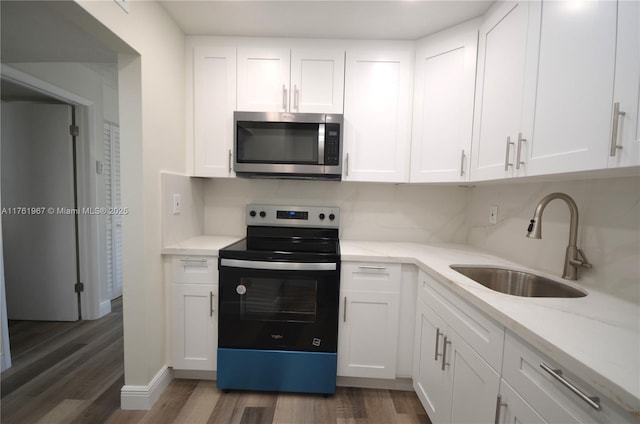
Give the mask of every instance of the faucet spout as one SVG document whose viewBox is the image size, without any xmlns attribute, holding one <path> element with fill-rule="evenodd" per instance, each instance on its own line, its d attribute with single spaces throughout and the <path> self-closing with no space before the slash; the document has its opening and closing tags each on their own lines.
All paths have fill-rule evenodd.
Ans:
<svg viewBox="0 0 640 424">
<path fill-rule="evenodd" d="M 527 237 L 537 239 L 542 239 L 542 230 L 541 221 L 543 212 L 548 203 L 555 199 L 562 199 L 567 205 L 570 212 L 569 239 L 566 251 L 562 278 L 573 280 L 577 280 L 578 276 L 577 267 L 588 268 L 592 267 L 586 258 L 582 250 L 577 248 L 577 231 L 579 219 L 578 209 L 574 200 L 569 196 L 563 193 L 551 193 L 540 200 L 535 210 L 534 215 L 530 222 L 528 229 Z"/>
</svg>

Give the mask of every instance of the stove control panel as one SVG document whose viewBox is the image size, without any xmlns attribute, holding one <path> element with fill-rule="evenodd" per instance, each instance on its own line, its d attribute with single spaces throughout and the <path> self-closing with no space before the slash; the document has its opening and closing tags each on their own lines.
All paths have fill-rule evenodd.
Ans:
<svg viewBox="0 0 640 424">
<path fill-rule="evenodd" d="M 246 206 L 246 225 L 279 226 L 304 227 L 329 228 L 339 228 L 340 218 L 340 210 L 336 207 L 308 206 L 290 206 L 250 204 Z"/>
</svg>

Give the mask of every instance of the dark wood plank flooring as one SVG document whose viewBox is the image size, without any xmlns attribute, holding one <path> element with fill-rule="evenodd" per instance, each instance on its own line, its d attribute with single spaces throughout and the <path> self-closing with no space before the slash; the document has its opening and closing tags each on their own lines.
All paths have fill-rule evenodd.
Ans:
<svg viewBox="0 0 640 424">
<path fill-rule="evenodd" d="M 9 327 L 13 367 L 0 375 L 0 423 L 5 424 L 95 424 L 99 423 L 120 424 L 207 423 L 242 424 L 383 424 L 394 423 L 405 424 L 430 423 L 414 392 L 349 388 L 339 387 L 335 396 L 325 398 L 318 395 L 248 392 L 220 392 L 213 381 L 176 379 L 168 387 L 150 411 L 124 411 L 120 409 L 120 390 L 124 383 L 122 323 L 122 306 L 119 300 L 112 303 L 112 313 L 99 320 L 72 323 L 48 322 L 12 321 Z"/>
</svg>

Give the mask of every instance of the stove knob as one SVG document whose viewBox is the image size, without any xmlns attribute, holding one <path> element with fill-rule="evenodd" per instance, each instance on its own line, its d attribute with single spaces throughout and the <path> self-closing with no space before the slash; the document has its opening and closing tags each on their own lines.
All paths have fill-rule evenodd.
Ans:
<svg viewBox="0 0 640 424">
<path fill-rule="evenodd" d="M 260 217 L 264 218 L 266 216 L 266 212 L 264 211 L 260 211 L 259 216 L 260 214 Z"/>
<path fill-rule="evenodd" d="M 249 213 L 249 214 L 251 217 L 255 217 L 256 216 L 256 212 L 255 210 L 251 210 Z"/>
<path fill-rule="evenodd" d="M 325 214 L 324 213 L 320 213 L 319 215 L 319 219 L 322 220 L 326 219 L 325 218 Z"/>
<path fill-rule="evenodd" d="M 329 215 L 329 218 L 332 222 L 335 218 L 335 215 L 333 213 Z"/>
</svg>

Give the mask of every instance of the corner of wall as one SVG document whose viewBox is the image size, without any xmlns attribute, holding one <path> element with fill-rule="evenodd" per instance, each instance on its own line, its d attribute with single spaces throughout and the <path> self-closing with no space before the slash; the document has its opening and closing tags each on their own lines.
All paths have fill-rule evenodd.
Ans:
<svg viewBox="0 0 640 424">
<path fill-rule="evenodd" d="M 121 388 L 121 409 L 126 410 L 149 410 L 155 403 L 173 379 L 173 371 L 165 365 L 154 377 L 148 385 L 142 386 L 138 386 L 126 385 Z"/>
</svg>

